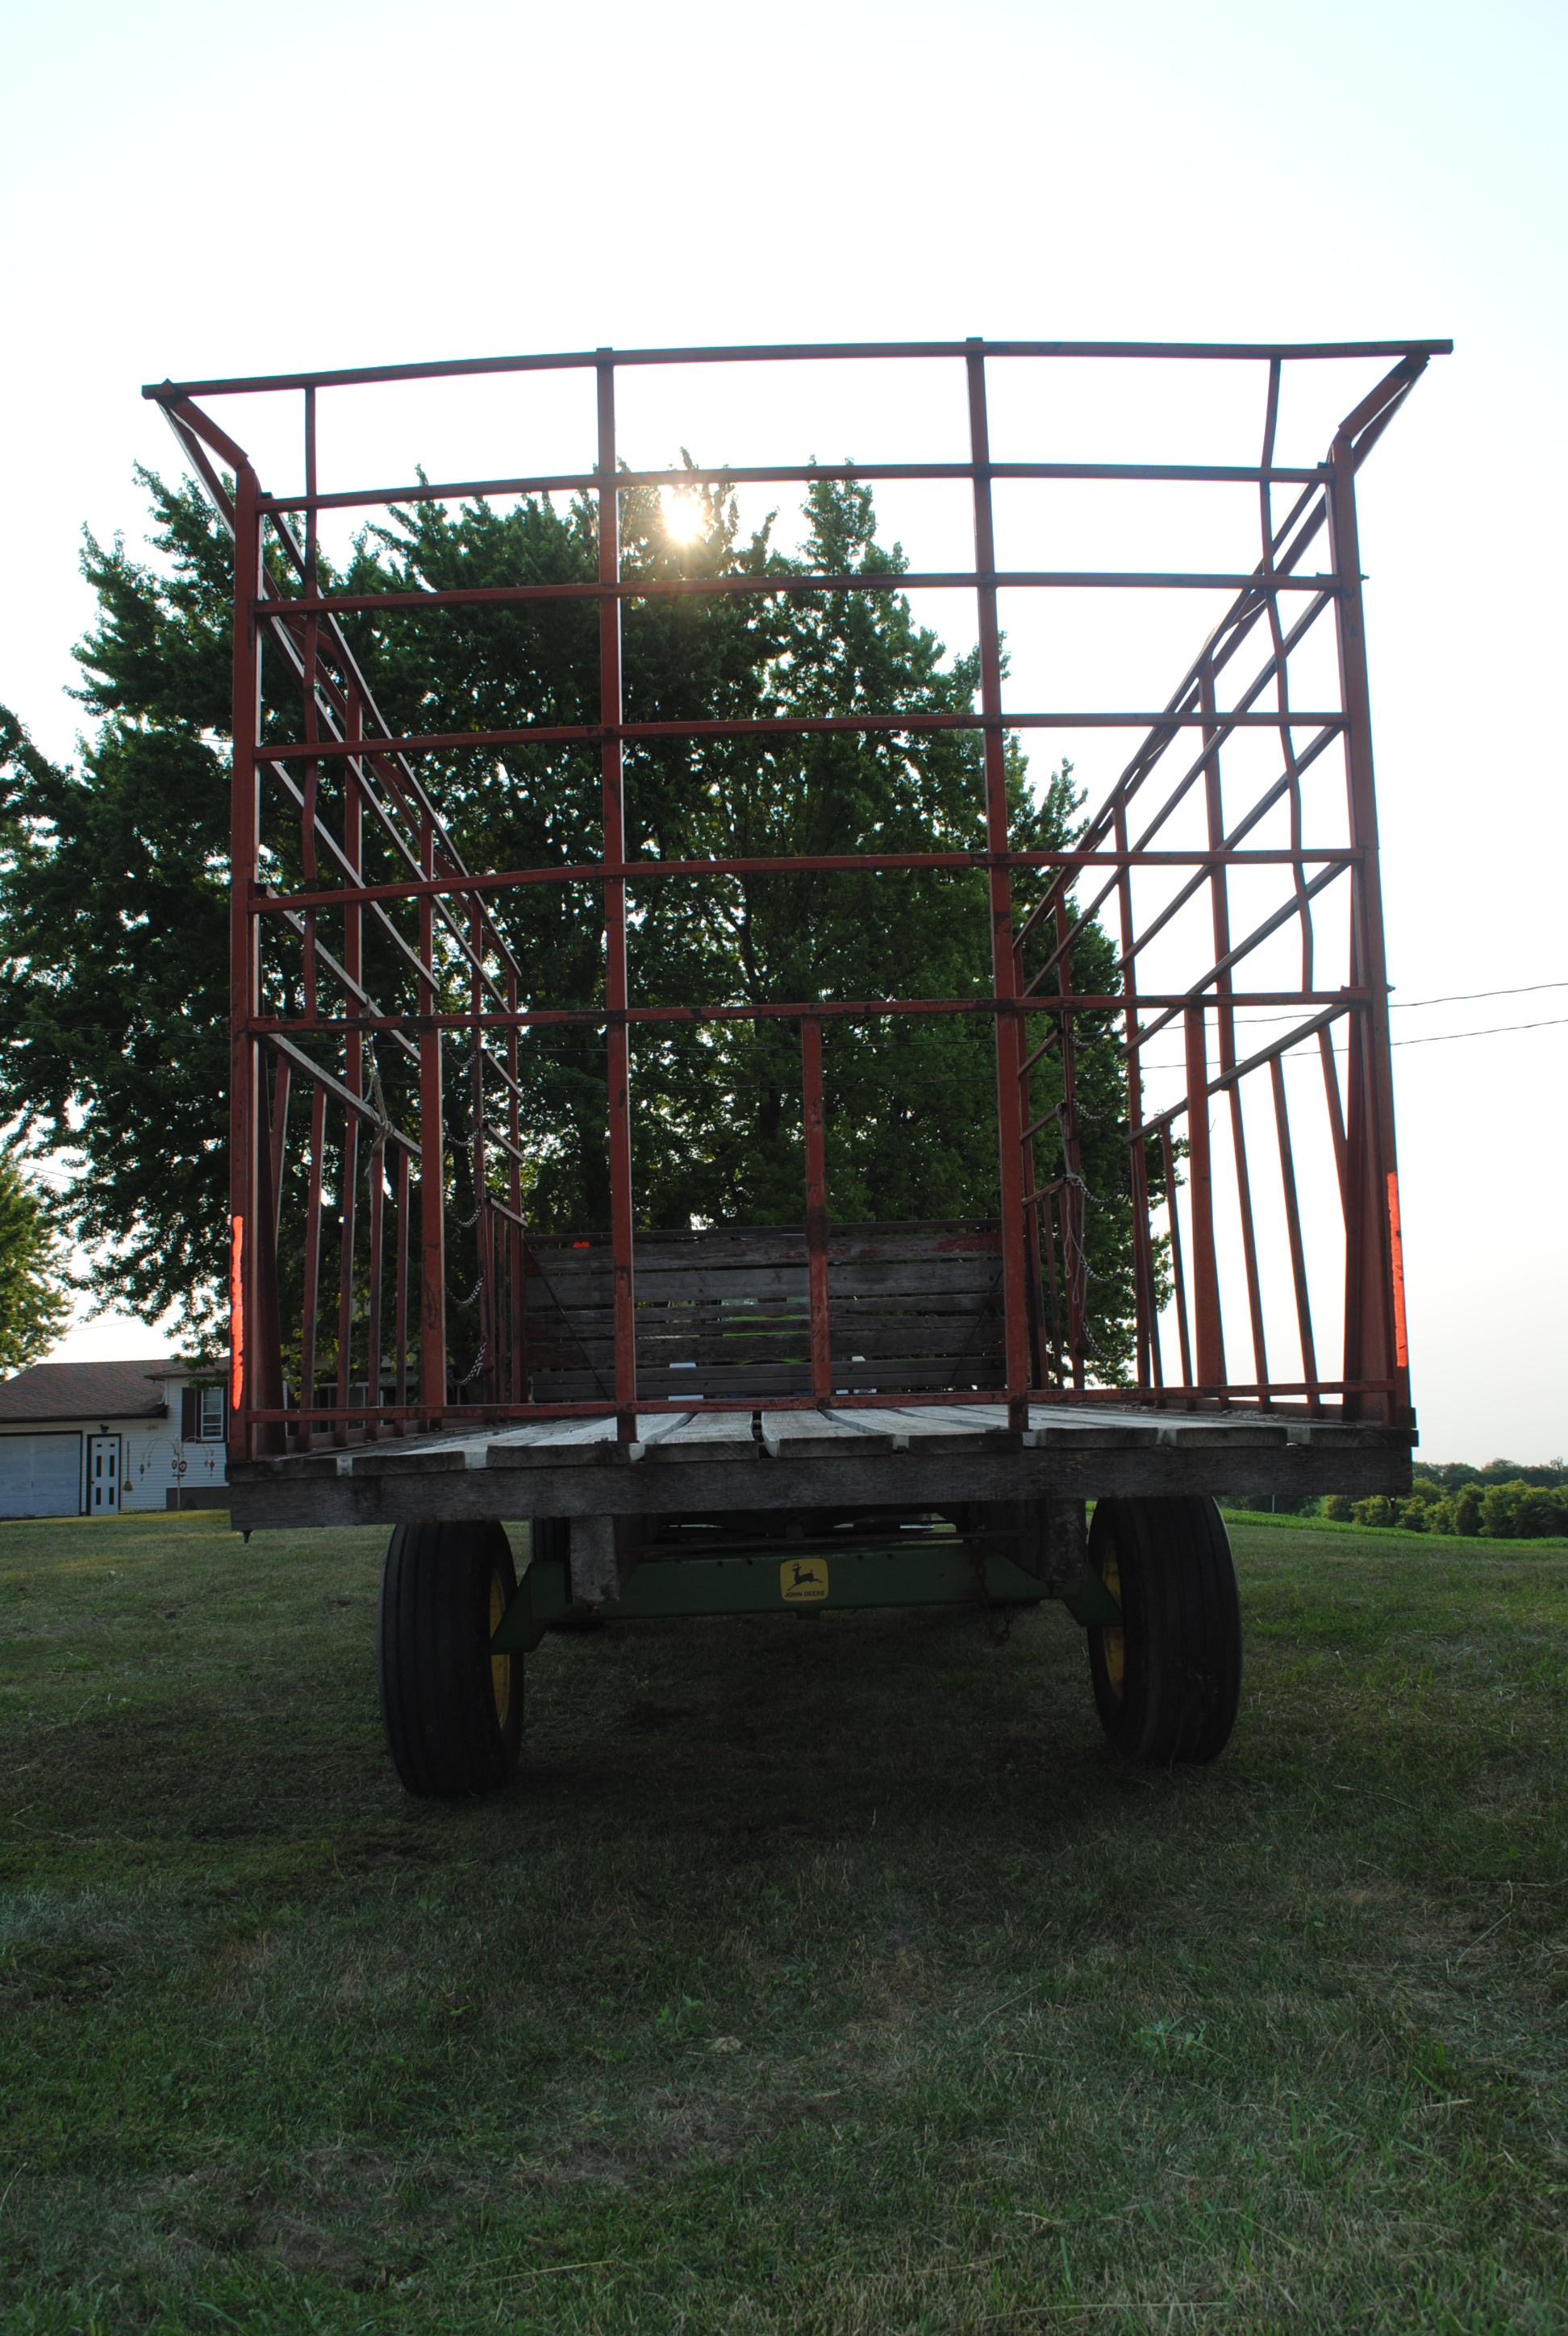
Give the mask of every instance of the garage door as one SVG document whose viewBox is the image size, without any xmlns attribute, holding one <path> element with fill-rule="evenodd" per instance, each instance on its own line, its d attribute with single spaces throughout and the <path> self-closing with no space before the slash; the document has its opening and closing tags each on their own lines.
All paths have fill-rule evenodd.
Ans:
<svg viewBox="0 0 1568 2336">
<path fill-rule="evenodd" d="M 0 1517 L 78 1515 L 81 1505 L 81 1439 L 79 1434 L 55 1434 L 0 1436 Z"/>
</svg>

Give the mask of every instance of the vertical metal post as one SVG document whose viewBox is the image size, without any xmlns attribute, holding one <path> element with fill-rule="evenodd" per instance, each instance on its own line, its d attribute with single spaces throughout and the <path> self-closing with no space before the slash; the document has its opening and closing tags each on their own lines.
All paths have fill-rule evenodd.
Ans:
<svg viewBox="0 0 1568 2336">
<path fill-rule="evenodd" d="M 492 1212 L 489 1206 L 484 1080 L 484 1039 L 481 1018 L 484 1009 L 483 957 L 485 934 L 483 910 L 476 901 L 470 910 L 470 943 L 473 959 L 471 979 L 473 1050 L 471 1078 L 472 1116 L 471 1154 L 479 1299 L 479 1351 L 476 1392 L 482 1401 L 497 1391 L 494 1266 Z"/>
<path fill-rule="evenodd" d="M 1001 697 L 1001 665 L 989 431 L 983 347 L 975 340 L 966 353 L 984 753 L 997 1085 L 1001 1254 L 1004 1302 L 1005 1357 L 1009 1426 L 1027 1427 L 1029 1358 L 1026 1238 L 1023 1219 L 1023 1129 L 1017 960 L 1013 936 L 1005 745 Z"/>
<path fill-rule="evenodd" d="M 506 1061 L 509 1076 L 508 1103 L 508 1130 L 511 1149 L 509 1158 L 509 1202 L 512 1214 L 506 1229 L 510 1329 L 508 1377 L 505 1398 L 515 1405 L 527 1399 L 525 1259 L 522 1224 L 523 1201 L 521 1179 L 519 1086 L 520 1058 L 518 1025 L 513 1019 L 506 1032 Z M 519 988 L 516 968 L 509 966 L 506 976 L 508 1013 L 515 1017 L 519 1010 Z"/>
<path fill-rule="evenodd" d="M 1183 1385 L 1189 1387 L 1194 1383 L 1183 1254 L 1181 1236 L 1174 1143 L 1168 1120 L 1162 1122 L 1160 1132 L 1163 1177 L 1169 1230 L 1171 1265 L 1177 1323 L 1179 1357 Z"/>
<path fill-rule="evenodd" d="M 262 589 L 258 483 L 247 463 L 237 473 L 235 501 L 235 591 L 232 646 L 232 723 L 229 1047 L 230 1369 L 227 1448 L 231 1462 L 250 1458 L 255 1436 L 247 1416 L 253 1400 L 249 1341 L 255 1312 L 259 1068 L 257 1044 L 250 1027 L 259 1003 L 258 937 L 253 906 L 259 835 L 259 790 L 257 755 L 260 715 L 259 651 L 254 602 Z"/>
<path fill-rule="evenodd" d="M 822 1027 L 819 1020 L 807 1017 L 802 1022 L 803 1098 L 806 1194 L 805 1220 L 813 1397 L 818 1404 L 824 1403 L 832 1393 L 825 1170 L 825 1134 L 823 1105 Z"/>
<path fill-rule="evenodd" d="M 1335 607 L 1348 789 L 1349 841 L 1360 854 L 1352 870 L 1351 983 L 1368 991 L 1368 1001 L 1349 1015 L 1344 1379 L 1393 1380 L 1393 1394 L 1344 1397 L 1350 1416 L 1403 1421 L 1409 1410 L 1408 1371 L 1399 1356 L 1396 1327 L 1392 1227 L 1398 1218 L 1385 946 L 1380 893 L 1368 684 L 1354 487 L 1354 449 L 1349 435 L 1340 434 L 1329 448 L 1327 500 L 1329 542 L 1337 583 Z"/>
<path fill-rule="evenodd" d="M 399 1436 L 407 1433 L 410 1254 L 410 1155 L 404 1144 L 394 1145 L 394 1397 L 396 1414 L 394 1431 Z"/>
<path fill-rule="evenodd" d="M 359 1129 L 358 1114 L 346 1111 L 340 1175 L 340 1228 L 337 1405 L 342 1411 L 349 1405 L 352 1371 Z M 358 765 L 350 758 L 343 763 L 343 849 L 356 884 L 363 881 L 363 808 Z M 360 983 L 363 971 L 363 910 L 351 904 L 344 910 L 344 968 L 355 984 Z M 364 1080 L 364 1040 L 361 1033 L 353 1029 L 345 1036 L 346 1083 L 355 1095 L 362 1095 Z M 346 734 L 357 738 L 363 732 L 363 712 L 358 691 L 350 682 L 346 703 Z M 347 1421 L 336 1422 L 333 1440 L 340 1445 L 347 1442 Z M 361 1010 L 351 990 L 346 1002 L 350 1013 Z"/>
<path fill-rule="evenodd" d="M 1194 1004 L 1184 1010 L 1187 1104 L 1189 1187 L 1193 1258 L 1193 1306 L 1197 1384 L 1201 1387 L 1222 1387 L 1226 1378 L 1220 1308 L 1213 1219 L 1212 1164 L 1208 1113 L 1205 1007 Z"/>
<path fill-rule="evenodd" d="M 616 1410 L 619 1442 L 631 1442 L 636 1436 L 637 1376 L 628 1035 L 625 1017 L 628 998 L 625 879 L 617 875 L 603 880 L 606 947 L 607 1060 Z M 606 864 L 625 864 L 622 722 L 621 608 L 618 593 L 605 591 L 599 608 L 602 852 Z M 619 581 L 618 492 L 616 485 L 615 360 L 602 349 L 598 361 L 598 536 L 599 583 L 612 588 Z"/>
<path fill-rule="evenodd" d="M 1081 1391 L 1086 1384 L 1086 1358 L 1088 1283 L 1086 1248 L 1087 1224 L 1077 1113 L 1076 1037 L 1070 1004 L 1071 989 L 1069 919 L 1065 892 L 1057 899 L 1054 914 L 1057 989 L 1065 1006 L 1057 1029 L 1062 1076 L 1061 1131 L 1063 1155 L 1061 1212 L 1068 1340 L 1074 1386 Z"/>
<path fill-rule="evenodd" d="M 1270 1067 L 1284 1205 L 1290 1257 L 1303 1377 L 1308 1390 L 1309 1408 L 1316 1414 L 1321 1407 L 1304 1249 L 1290 1133 L 1286 1089 L 1281 1058 L 1277 1055 L 1271 1059 Z"/>
<path fill-rule="evenodd" d="M 368 1212 L 367 1241 L 369 1252 L 366 1319 L 366 1400 L 373 1416 L 382 1404 L 382 1328 L 385 1252 L 385 1143 L 378 1134 L 371 1144 L 368 1161 Z M 374 1416 L 366 1422 L 366 1434 L 375 1441 L 382 1432 L 381 1421 Z"/>
<path fill-rule="evenodd" d="M 1253 1358 L 1255 1383 L 1262 1387 L 1268 1380 L 1265 1335 L 1241 1087 L 1235 1081 L 1227 1091 Z M 1219 854 L 1225 842 L 1214 667 L 1212 657 L 1204 656 L 1199 673 L 1200 706 L 1203 718 L 1205 811 L 1209 850 Z M 1232 947 L 1225 861 L 1218 858 L 1212 863 L 1210 881 L 1214 962 L 1222 962 Z M 1217 977 L 1217 1040 L 1220 1071 L 1225 1075 L 1235 1068 L 1235 1012 L 1231 1001 L 1232 977 L 1228 969 Z"/>
<path fill-rule="evenodd" d="M 421 1033 L 419 1049 L 420 1115 L 421 1290 L 420 1392 L 425 1426 L 439 1428 L 446 1397 L 447 1368 L 445 1319 L 444 1202 L 445 1158 L 442 1034 L 433 1020 L 440 1007 L 434 969 L 433 909 L 431 894 L 424 893 L 419 900 L 420 1013 L 432 1020 Z M 425 876 L 433 876 L 434 842 L 433 823 L 427 813 L 421 819 L 421 868 Z"/>
</svg>

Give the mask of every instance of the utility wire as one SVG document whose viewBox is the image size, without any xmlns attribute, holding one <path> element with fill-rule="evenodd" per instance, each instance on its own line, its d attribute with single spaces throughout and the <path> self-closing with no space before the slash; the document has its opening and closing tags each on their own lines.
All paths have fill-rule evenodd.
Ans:
<svg viewBox="0 0 1568 2336">
<path fill-rule="evenodd" d="M 1568 987 L 1568 979 L 1556 979 L 1539 983 L 1473 993 L 1454 993 L 1425 999 L 1405 1000 L 1391 997 L 1389 1003 L 1391 1007 L 1411 1008 L 1451 1002 L 1467 1002 L 1477 999 L 1528 994 Z"/>
<path fill-rule="evenodd" d="M 1539 1021 L 1489 1027 L 1476 1030 L 1431 1034 L 1410 1038 L 1390 1040 L 1391 1046 L 1446 1042 L 1568 1025 L 1568 1016 Z M 1152 1071 L 1184 1069 L 1184 1061 L 1179 1058 L 1170 1058 L 1158 1063 L 1141 1062 L 1139 1069 Z M 1306 1054 L 1304 1040 L 1301 1053 L 1286 1053 L 1279 1058 L 1287 1066 L 1293 1062 L 1318 1060 L 1317 1053 Z M 1336 1058 L 1343 1059 L 1349 1052 L 1347 1048 L 1334 1047 L 1330 1049 Z M 1244 1029 L 1239 1026 L 1238 1036 L 1245 1036 Z M 1546 987 L 1568 985 L 1541 985 Z"/>
<path fill-rule="evenodd" d="M 1568 1024 L 1568 1016 L 1546 1020 L 1501 1026 L 1493 1026 L 1478 1030 L 1446 1033 L 1389 1041 L 1392 1046 L 1432 1043 L 1517 1031 L 1530 1030 Z"/>
</svg>

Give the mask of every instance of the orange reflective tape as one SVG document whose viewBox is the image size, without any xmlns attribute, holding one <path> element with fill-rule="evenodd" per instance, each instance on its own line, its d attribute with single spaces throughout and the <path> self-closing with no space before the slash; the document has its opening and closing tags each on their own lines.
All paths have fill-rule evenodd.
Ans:
<svg viewBox="0 0 1568 2336">
<path fill-rule="evenodd" d="M 1407 1364 L 1405 1286 L 1399 1202 L 1397 1173 L 1389 1171 L 1387 1179 L 1394 1319 L 1396 1362 L 1403 1369 Z"/>
<path fill-rule="evenodd" d="M 231 1320 L 231 1353 L 230 1403 L 232 1410 L 240 1410 L 244 1397 L 244 1310 L 243 1288 L 244 1218 L 237 1213 L 231 1220 L 230 1306 Z"/>
</svg>

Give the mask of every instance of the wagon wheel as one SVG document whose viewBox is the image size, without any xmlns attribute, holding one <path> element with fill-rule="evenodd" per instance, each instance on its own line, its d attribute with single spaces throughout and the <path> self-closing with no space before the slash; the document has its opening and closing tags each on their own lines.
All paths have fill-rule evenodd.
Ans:
<svg viewBox="0 0 1568 2336">
<path fill-rule="evenodd" d="M 394 1766 L 405 1790 L 424 1796 L 457 1796 L 489 1791 L 507 1782 L 517 1764 L 523 1718 L 523 1666 L 521 1655 L 492 1656 L 490 1641 L 516 1590 L 515 1571 L 507 1535 L 498 1522 L 406 1523 L 391 1535 L 385 1564 L 379 1613 L 379 1687 L 384 1730 Z"/>
<path fill-rule="evenodd" d="M 1128 1757 L 1152 1764 L 1213 1760 L 1229 1741 L 1239 1703 L 1242 1660 L 1239 1600 L 1228 1537 L 1216 1504 L 1208 1496 L 1103 1500 L 1096 1505 L 1088 1540 L 1088 1560 L 1122 1609 L 1121 1626 L 1094 1625 L 1088 1630 L 1089 1663 L 1097 1710 L 1109 1738 Z"/>
</svg>

